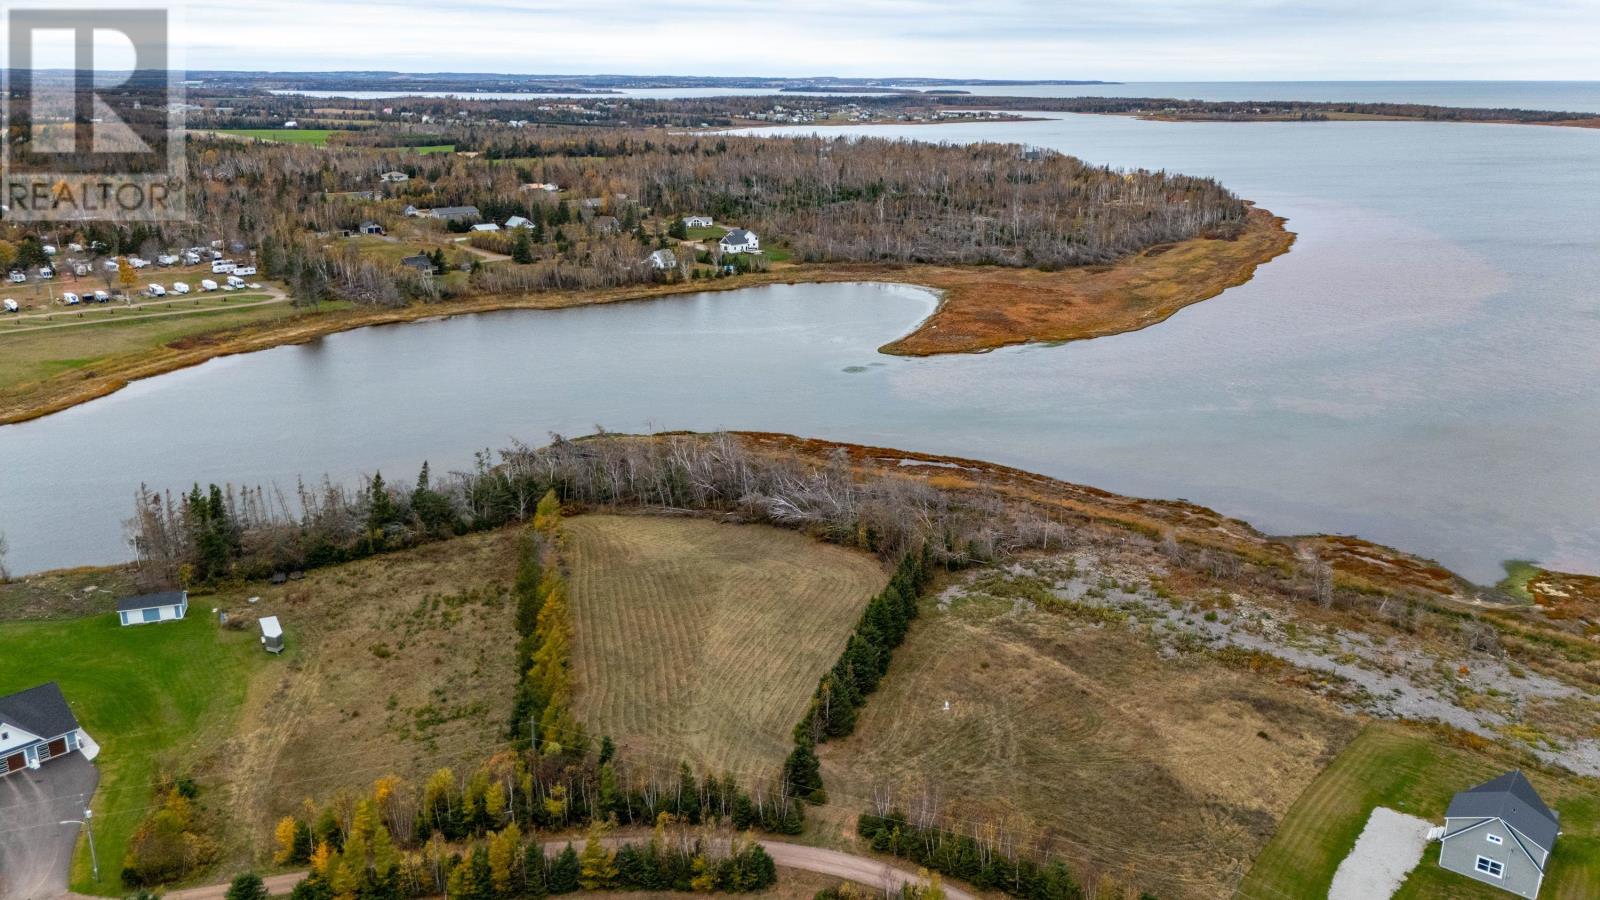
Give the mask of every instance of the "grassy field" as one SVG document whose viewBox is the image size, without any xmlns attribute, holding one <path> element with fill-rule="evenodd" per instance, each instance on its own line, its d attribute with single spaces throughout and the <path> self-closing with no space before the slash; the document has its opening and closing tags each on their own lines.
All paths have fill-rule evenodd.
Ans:
<svg viewBox="0 0 1600 900">
<path fill-rule="evenodd" d="M 390 772 L 415 782 L 442 765 L 466 774 L 506 742 L 504 732 L 516 685 L 514 613 L 507 592 L 514 562 L 515 532 L 497 530 L 308 573 L 303 579 L 280 585 L 252 584 L 204 598 L 202 602 L 225 609 L 250 632 L 257 617 L 278 614 L 286 632 L 286 652 L 250 687 L 233 740 L 201 780 L 227 792 L 235 814 L 223 842 L 227 860 L 239 867 L 250 865 L 269 844 L 271 823 L 310 796 L 324 802 L 342 788 L 361 789 Z"/>
<path fill-rule="evenodd" d="M 195 602 L 186 620 L 124 629 L 110 612 L 66 622 L 9 622 L 0 629 L 0 694 L 52 680 L 59 681 L 81 724 L 101 746 L 99 787 L 94 802 L 97 848 L 102 865 L 100 882 L 92 881 L 86 845 L 80 844 L 71 880 L 76 891 L 122 896 L 119 876 L 128 841 L 152 800 L 152 783 L 157 771 L 186 772 L 232 731 L 253 672 L 266 663 L 252 635 L 220 630 L 202 602 Z M 209 790 L 201 796 L 201 803 L 214 806 L 220 798 Z"/>
<path fill-rule="evenodd" d="M 1514 768 L 1514 763 L 1486 754 L 1444 745 L 1429 733 L 1392 724 L 1370 724 L 1300 797 L 1244 882 L 1239 895 L 1247 899 L 1325 895 L 1337 867 L 1352 848 L 1374 806 L 1383 806 L 1439 822 L 1453 793 Z M 1588 779 L 1524 770 L 1545 801 L 1562 815 L 1562 831 L 1540 897 L 1570 900 L 1600 896 L 1600 785 Z M 1505 893 L 1441 869 L 1436 864 L 1438 848 L 1432 844 L 1397 896 L 1406 900 L 1504 897 Z"/>
<path fill-rule="evenodd" d="M 891 790 L 908 813 L 925 802 L 956 812 L 962 829 L 993 823 L 1039 853 L 1065 859 L 1080 872 L 1105 872 L 1167 898 L 1228 896 L 1302 790 L 1355 733 L 1355 722 L 1317 698 L 1259 676 L 1225 667 L 1201 654 L 1165 660 L 1135 631 L 1016 606 L 1010 598 L 980 594 L 955 599 L 946 610 L 931 601 L 896 655 L 884 683 L 862 711 L 854 736 L 822 747 L 823 774 L 833 801 L 824 815 L 849 815 L 866 808 L 876 791 Z"/>
<path fill-rule="evenodd" d="M 207 294 L 145 309 L 130 309 L 113 304 L 92 305 L 52 314 L 49 319 L 11 319 L 0 321 L 0 386 L 21 391 L 46 380 L 72 371 L 89 370 L 122 356 L 139 354 L 180 339 L 242 325 L 286 317 L 305 311 L 286 303 L 239 307 L 270 298 L 264 293 Z"/>
<path fill-rule="evenodd" d="M 723 525 L 700 520 L 584 515 L 568 522 L 579 716 L 592 733 L 612 735 L 625 758 L 673 766 L 677 758 L 749 779 L 771 776 L 791 748 L 790 735 L 822 673 L 834 662 L 866 600 L 886 582 L 887 574 L 873 558 L 769 527 Z"/>
<path fill-rule="evenodd" d="M 322 146 L 326 145 L 330 136 L 339 132 L 329 129 L 218 129 L 213 133 L 261 140 Z"/>
</svg>

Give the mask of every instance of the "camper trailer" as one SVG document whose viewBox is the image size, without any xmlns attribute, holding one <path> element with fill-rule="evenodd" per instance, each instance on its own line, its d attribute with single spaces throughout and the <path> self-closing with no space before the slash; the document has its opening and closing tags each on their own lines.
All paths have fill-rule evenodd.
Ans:
<svg viewBox="0 0 1600 900">
<path fill-rule="evenodd" d="M 212 262 L 211 269 L 214 274 L 222 274 L 234 272 L 237 266 L 234 262 L 227 260 L 219 259 Z"/>
<path fill-rule="evenodd" d="M 9 280 L 13 283 L 26 283 L 27 277 L 25 273 L 19 270 L 20 271 L 12 271 L 9 276 Z"/>
<path fill-rule="evenodd" d="M 163 285 L 157 283 L 147 285 L 146 292 L 150 297 L 163 297 L 167 293 Z"/>
<path fill-rule="evenodd" d="M 190 286 L 187 283 L 179 281 L 181 282 L 174 282 L 172 290 L 176 294 L 188 294 L 191 290 Z"/>
<path fill-rule="evenodd" d="M 276 654 L 282 653 L 284 647 L 283 632 L 277 616 L 268 616 L 259 620 L 261 635 L 260 639 L 263 646 L 267 651 Z"/>
<path fill-rule="evenodd" d="M 237 290 L 245 287 L 245 283 L 243 279 L 236 275 L 229 275 L 226 282 L 229 290 Z"/>
<path fill-rule="evenodd" d="M 61 297 L 61 301 L 66 305 L 77 305 L 80 301 L 80 296 L 73 292 L 64 292 Z"/>
<path fill-rule="evenodd" d="M 199 282 L 201 291 L 214 291 L 218 289 L 218 285 L 216 281 L 209 279 L 203 279 Z"/>
<path fill-rule="evenodd" d="M 199 252 L 195 250 L 190 250 L 183 254 L 183 261 L 185 265 L 198 265 L 201 260 Z"/>
<path fill-rule="evenodd" d="M 8 298 L 3 301 L 5 312 L 15 313 L 18 312 L 20 308 L 16 300 Z"/>
<path fill-rule="evenodd" d="M 246 265 L 244 266 L 236 266 L 233 271 L 233 274 L 241 276 L 251 276 L 257 274 L 257 268 L 253 265 Z"/>
<path fill-rule="evenodd" d="M 104 303 L 109 302 L 110 298 L 109 292 L 104 290 L 97 290 L 93 292 L 94 303 Z"/>
</svg>

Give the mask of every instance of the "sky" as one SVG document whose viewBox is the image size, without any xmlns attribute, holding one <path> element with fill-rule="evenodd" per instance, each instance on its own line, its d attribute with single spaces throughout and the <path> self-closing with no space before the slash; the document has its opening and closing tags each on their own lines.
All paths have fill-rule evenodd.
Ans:
<svg viewBox="0 0 1600 900">
<path fill-rule="evenodd" d="M 443 71 L 583 74 L 816 75 L 1148 81 L 1179 80 L 1600 79 L 1600 0 L 1004 0 L 790 0 L 464 0 L 231 0 L 223 3 L 190 3 L 179 11 L 178 41 L 190 69 Z M 50 5 L 52 0 L 25 0 L 15 5 Z"/>
</svg>

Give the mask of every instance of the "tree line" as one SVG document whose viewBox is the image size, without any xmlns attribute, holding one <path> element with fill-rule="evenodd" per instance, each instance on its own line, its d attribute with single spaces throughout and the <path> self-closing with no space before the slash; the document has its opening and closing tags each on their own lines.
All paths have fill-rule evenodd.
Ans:
<svg viewBox="0 0 1600 900">
<path fill-rule="evenodd" d="M 855 471 L 843 450 L 823 460 L 755 449 L 729 434 L 632 437 L 604 434 L 574 441 L 557 436 L 545 447 L 517 445 L 495 454 L 480 452 L 471 470 L 435 477 L 425 464 L 413 486 L 400 487 L 377 474 L 354 485 L 297 482 L 294 488 L 218 485 L 177 494 L 140 488 L 126 526 L 141 580 L 148 587 L 190 587 L 231 580 L 261 580 L 277 574 L 345 562 L 446 537 L 528 521 L 550 491 L 561 502 L 589 508 L 692 510 L 800 530 L 820 539 L 869 551 L 894 562 L 913 552 L 925 553 L 929 564 L 956 565 L 989 560 L 1023 549 L 1061 549 L 1072 537 L 1067 526 L 1030 507 L 1008 503 L 988 492 L 947 490 L 918 479 Z"/>
<path fill-rule="evenodd" d="M 825 803 L 827 798 L 815 749 L 818 743 L 853 733 L 857 714 L 887 671 L 893 650 L 903 642 L 911 621 L 917 616 L 920 595 L 931 573 L 926 554 L 920 549 L 903 555 L 887 586 L 869 601 L 834 666 L 822 676 L 808 708 L 793 732 L 795 746 L 784 763 L 784 781 L 792 791 L 814 803 Z"/>
</svg>

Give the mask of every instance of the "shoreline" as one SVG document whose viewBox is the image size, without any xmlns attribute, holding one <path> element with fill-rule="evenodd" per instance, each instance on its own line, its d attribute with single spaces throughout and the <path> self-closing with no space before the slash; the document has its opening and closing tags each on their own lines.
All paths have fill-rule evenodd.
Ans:
<svg viewBox="0 0 1600 900">
<path fill-rule="evenodd" d="M 1077 267 L 1053 272 L 1009 267 L 863 263 L 807 263 L 716 281 L 632 286 L 595 291 L 481 296 L 442 303 L 298 313 L 286 319 L 191 336 L 33 385 L 13 399 L 0 400 L 0 427 L 35 420 L 115 393 L 132 382 L 188 368 L 221 357 L 310 342 L 331 334 L 367 327 L 514 309 L 562 309 L 781 284 L 857 282 L 907 283 L 941 292 L 938 308 L 911 331 L 878 348 L 885 354 L 923 356 L 961 352 L 981 352 L 1011 345 L 1088 339 L 1133 331 L 1159 323 L 1186 306 L 1208 299 L 1250 279 L 1259 265 L 1288 250 L 1294 236 L 1284 228 L 1282 219 L 1252 207 L 1250 216 L 1261 247 L 1203 237 L 1149 248 L 1106 266 Z M 981 314 L 1003 319 L 1002 325 L 964 331 L 954 326 Z M 1039 309 L 1041 295 L 1056 307 Z"/>
</svg>

